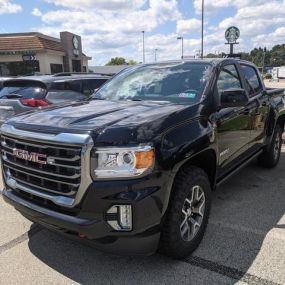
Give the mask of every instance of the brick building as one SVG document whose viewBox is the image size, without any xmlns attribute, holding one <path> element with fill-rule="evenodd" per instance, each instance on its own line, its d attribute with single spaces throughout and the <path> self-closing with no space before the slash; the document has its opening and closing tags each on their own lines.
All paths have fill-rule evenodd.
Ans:
<svg viewBox="0 0 285 285">
<path fill-rule="evenodd" d="M 82 44 L 80 36 L 67 32 L 60 32 L 60 39 L 48 36 L 40 33 L 33 32 L 30 33 L 0 34 L 0 76 L 14 76 L 38 73 L 45 74 L 51 74 L 61 72 L 83 72 L 88 71 L 88 61 L 92 59 L 85 55 L 82 50 Z"/>
</svg>

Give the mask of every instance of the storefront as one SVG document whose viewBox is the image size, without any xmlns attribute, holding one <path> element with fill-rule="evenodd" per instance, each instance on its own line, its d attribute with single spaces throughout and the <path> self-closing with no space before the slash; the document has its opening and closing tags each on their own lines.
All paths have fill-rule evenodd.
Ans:
<svg viewBox="0 0 285 285">
<path fill-rule="evenodd" d="M 0 76 L 11 76 L 26 75 L 38 73 L 43 74 L 52 74 L 60 72 L 84 72 L 88 71 L 88 61 L 92 59 L 82 52 L 82 44 L 80 36 L 67 32 L 60 32 L 60 39 L 55 38 L 38 33 L 0 34 Z"/>
</svg>

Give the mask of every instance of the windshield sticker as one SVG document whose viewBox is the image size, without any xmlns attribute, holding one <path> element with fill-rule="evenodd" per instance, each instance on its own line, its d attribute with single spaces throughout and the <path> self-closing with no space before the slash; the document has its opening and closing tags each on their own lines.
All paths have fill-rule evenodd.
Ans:
<svg viewBox="0 0 285 285">
<path fill-rule="evenodd" d="M 191 93 L 182 92 L 184 93 L 180 93 L 179 96 L 181 98 L 185 98 L 194 99 L 196 97 L 196 93 L 190 92 Z"/>
</svg>

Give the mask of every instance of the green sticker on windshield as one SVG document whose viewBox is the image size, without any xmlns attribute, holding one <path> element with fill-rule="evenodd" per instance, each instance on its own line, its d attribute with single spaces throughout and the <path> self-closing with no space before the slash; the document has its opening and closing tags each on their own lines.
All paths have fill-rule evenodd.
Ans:
<svg viewBox="0 0 285 285">
<path fill-rule="evenodd" d="M 184 93 L 180 93 L 179 96 L 180 98 L 184 98 L 193 99 L 196 97 L 196 93 L 191 92 L 187 93 L 188 92 L 182 92 Z"/>
</svg>

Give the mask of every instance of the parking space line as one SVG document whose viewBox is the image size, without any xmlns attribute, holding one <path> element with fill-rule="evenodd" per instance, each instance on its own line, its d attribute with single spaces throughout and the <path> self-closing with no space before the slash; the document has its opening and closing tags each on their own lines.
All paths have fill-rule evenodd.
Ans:
<svg viewBox="0 0 285 285">
<path fill-rule="evenodd" d="M 281 285 L 281 284 L 250 274 L 231 267 L 225 266 L 221 264 L 208 260 L 195 256 L 191 256 L 187 258 L 183 261 L 193 266 L 208 270 L 209 271 L 214 272 L 227 277 L 252 285 Z"/>
<path fill-rule="evenodd" d="M 34 226 L 32 226 L 31 229 L 18 237 L 0 246 L 0 254 L 1 254 L 6 251 L 16 246 L 21 243 L 30 238 L 37 233 L 43 229 L 40 226 L 36 225 Z"/>
</svg>

